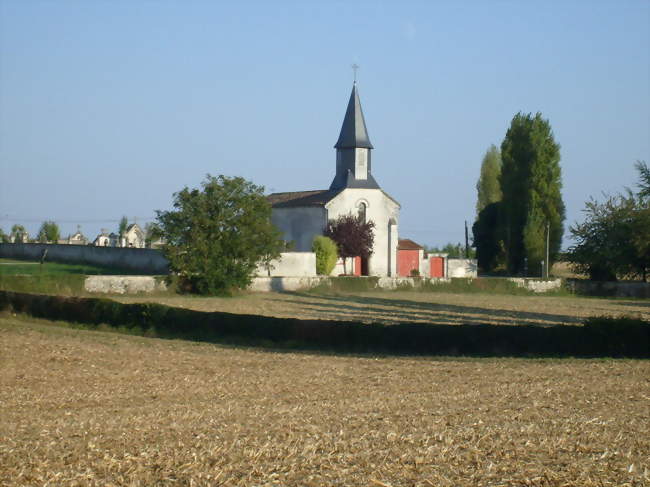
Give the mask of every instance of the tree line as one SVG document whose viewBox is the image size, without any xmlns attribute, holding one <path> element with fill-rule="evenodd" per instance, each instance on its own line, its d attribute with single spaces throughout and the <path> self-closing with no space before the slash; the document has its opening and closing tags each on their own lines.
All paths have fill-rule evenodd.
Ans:
<svg viewBox="0 0 650 487">
<path fill-rule="evenodd" d="M 36 239 L 30 239 L 27 230 L 23 225 L 17 224 L 13 225 L 9 234 L 6 234 L 0 227 L 0 242 L 4 243 L 8 243 L 12 242 L 21 243 L 35 242 L 42 243 L 57 243 L 61 239 L 59 226 L 53 221 L 48 220 L 41 223 Z"/>
<path fill-rule="evenodd" d="M 44 243 L 55 244 L 62 240 L 60 228 L 58 224 L 52 220 L 45 220 L 40 226 L 35 238 L 30 238 L 28 231 L 22 224 L 15 224 L 12 226 L 9 235 L 0 228 L 0 243 L 9 243 L 13 242 L 20 243 Z M 129 225 L 127 216 L 123 216 L 119 222 L 117 234 L 121 239 L 124 236 Z M 152 223 L 147 223 L 144 229 L 145 239 L 148 244 L 152 242 L 151 230 L 152 232 Z M 80 227 L 78 224 L 78 232 L 80 232 Z"/>
</svg>

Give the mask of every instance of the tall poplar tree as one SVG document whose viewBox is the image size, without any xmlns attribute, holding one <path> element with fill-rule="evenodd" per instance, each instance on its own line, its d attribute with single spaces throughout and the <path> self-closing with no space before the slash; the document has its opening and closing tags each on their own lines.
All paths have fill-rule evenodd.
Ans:
<svg viewBox="0 0 650 487">
<path fill-rule="evenodd" d="M 501 168 L 502 164 L 500 150 L 492 144 L 485 154 L 482 161 L 479 179 L 476 185 L 477 193 L 477 202 L 476 207 L 477 217 L 472 229 L 474 240 L 473 244 L 476 249 L 476 255 L 481 272 L 492 272 L 504 266 L 502 235 L 501 227 L 499 225 L 501 214 L 501 204 L 502 194 L 500 180 Z"/>
<path fill-rule="evenodd" d="M 502 193 L 499 179 L 501 172 L 501 166 L 502 164 L 500 151 L 493 143 L 485 154 L 482 162 L 479 179 L 476 186 L 477 192 L 477 200 L 476 209 L 477 215 L 488 205 L 502 200 Z"/>
<path fill-rule="evenodd" d="M 560 249 L 564 229 L 565 209 L 561 194 L 560 146 L 555 141 L 550 124 L 539 112 L 534 115 L 519 112 L 514 117 L 501 146 L 502 170 L 500 179 L 503 196 L 503 231 L 508 269 L 512 273 L 521 273 L 526 265 L 530 274 L 537 274 L 545 257 L 546 243 L 546 226 L 550 225 L 550 262 L 554 261 Z"/>
</svg>

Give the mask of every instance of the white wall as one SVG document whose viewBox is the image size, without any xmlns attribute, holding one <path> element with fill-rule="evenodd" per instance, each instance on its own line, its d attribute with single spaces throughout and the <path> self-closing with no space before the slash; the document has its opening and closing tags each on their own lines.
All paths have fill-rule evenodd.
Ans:
<svg viewBox="0 0 650 487">
<path fill-rule="evenodd" d="M 345 275 L 347 270 L 347 275 L 353 275 L 355 270 L 354 258 L 349 258 L 345 259 L 345 266 L 344 263 L 344 259 L 339 257 L 330 275 L 331 276 L 336 276 Z"/>
<path fill-rule="evenodd" d="M 443 266 L 443 277 L 448 277 L 446 274 L 448 270 L 447 267 L 447 253 L 429 253 L 424 258 L 424 254 L 421 254 L 420 268 L 421 276 L 426 277 L 431 277 L 431 257 L 441 257 L 444 259 Z"/>
<path fill-rule="evenodd" d="M 444 277 L 454 278 L 458 278 L 477 277 L 477 259 L 447 259 L 447 275 Z"/>
<path fill-rule="evenodd" d="M 388 227 L 391 217 L 397 224 L 399 217 L 399 204 L 387 196 L 381 189 L 368 189 L 346 188 L 326 204 L 328 219 L 335 219 L 340 216 L 351 213 L 356 216 L 359 203 L 363 201 L 367 204 L 366 219 L 375 222 L 375 233 L 373 253 L 369 260 L 369 274 L 381 276 L 395 275 L 397 255 L 397 225 L 394 225 L 394 235 L 389 235 Z"/>
<path fill-rule="evenodd" d="M 271 261 L 271 265 L 270 276 L 274 277 L 279 276 L 304 277 L 316 276 L 316 256 L 314 252 L 285 252 L 281 254 L 280 259 Z M 264 265 L 258 265 L 256 275 L 262 277 L 269 277 L 269 272 Z"/>
</svg>

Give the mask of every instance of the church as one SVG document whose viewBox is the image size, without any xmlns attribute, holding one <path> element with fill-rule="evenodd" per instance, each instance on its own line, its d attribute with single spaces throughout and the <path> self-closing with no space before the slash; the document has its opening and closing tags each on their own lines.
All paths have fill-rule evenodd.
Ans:
<svg viewBox="0 0 650 487">
<path fill-rule="evenodd" d="M 334 147 L 336 151 L 336 172 L 328 189 L 321 190 L 275 193 L 269 195 L 268 199 L 272 206 L 272 221 L 283 233 L 283 239 L 287 242 L 294 242 L 296 252 L 311 252 L 314 237 L 323 234 L 328 221 L 343 215 L 351 214 L 375 223 L 373 254 L 367 259 L 357 259 L 355 273 L 362 275 L 385 276 L 397 276 L 398 227 L 400 204 L 380 187 L 372 172 L 371 152 L 374 148 L 369 139 L 357 88 L 356 81 L 353 86 L 338 139 Z"/>
</svg>

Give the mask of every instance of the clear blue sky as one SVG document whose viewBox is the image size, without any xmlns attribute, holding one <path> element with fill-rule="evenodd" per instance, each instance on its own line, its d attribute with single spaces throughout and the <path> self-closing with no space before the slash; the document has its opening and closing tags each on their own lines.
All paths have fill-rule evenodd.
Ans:
<svg viewBox="0 0 650 487">
<path fill-rule="evenodd" d="M 550 121 L 561 150 L 567 225 L 582 218 L 581 209 L 589 197 L 635 185 L 634 160 L 650 160 L 650 1 L 606 1 L 284 2 L 0 0 L 0 227 L 7 233 L 13 223 L 23 223 L 33 235 L 45 218 L 57 221 L 66 236 L 79 223 L 90 238 L 102 228 L 116 229 L 121 216 L 137 217 L 140 224 L 154 216 L 154 210 L 170 208 L 172 193 L 186 185 L 197 187 L 207 173 L 243 176 L 275 192 L 328 188 L 335 172 L 335 144 L 351 88 L 351 63 L 359 63 L 359 90 L 373 146 L 373 173 L 381 186 L 402 204 L 400 235 L 429 245 L 463 241 L 463 220 L 474 220 L 475 186 L 482 157 L 490 144 L 500 144 L 515 112 L 540 112 Z"/>
</svg>

